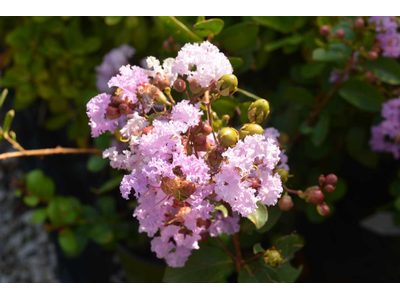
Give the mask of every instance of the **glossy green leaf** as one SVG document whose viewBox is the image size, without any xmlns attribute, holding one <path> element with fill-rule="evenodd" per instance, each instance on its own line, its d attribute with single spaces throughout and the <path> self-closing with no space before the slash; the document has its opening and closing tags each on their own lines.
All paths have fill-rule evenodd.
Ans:
<svg viewBox="0 0 400 300">
<path fill-rule="evenodd" d="M 224 278 L 230 275 L 234 270 L 234 264 L 232 260 L 222 249 L 204 246 L 203 246 L 198 250 L 194 250 L 183 268 L 173 268 L 169 267 L 166 269 L 163 281 L 169 283 L 179 282 L 180 283 L 206 283 L 219 282 Z"/>
<path fill-rule="evenodd" d="M 110 225 L 105 222 L 99 222 L 94 224 L 90 227 L 89 236 L 89 237 L 97 243 L 101 245 L 104 245 L 112 242 L 114 238 L 114 234 Z"/>
<path fill-rule="evenodd" d="M 380 80 L 386 83 L 393 85 L 400 85 L 400 64 L 395 60 L 385 57 L 380 57 L 374 61 L 366 61 L 360 65 L 371 73 Z"/>
<path fill-rule="evenodd" d="M 239 275 L 238 280 L 239 283 L 276 283 L 281 282 L 278 274 L 275 268 L 265 264 L 262 257 L 258 260 L 245 265 L 242 269 Z"/>
<path fill-rule="evenodd" d="M 321 74 L 325 66 L 325 63 L 319 62 L 313 62 L 311 63 L 305 64 L 301 69 L 301 76 L 307 79 L 309 78 L 313 78 Z"/>
<path fill-rule="evenodd" d="M 23 199 L 24 203 L 28 206 L 33 207 L 37 206 L 39 203 L 39 198 L 36 196 L 25 196 Z"/>
<path fill-rule="evenodd" d="M 249 46 L 255 41 L 258 34 L 259 29 L 257 23 L 247 22 L 236 24 L 227 28 L 218 36 L 218 40 L 222 47 L 233 51 L 240 50 Z"/>
<path fill-rule="evenodd" d="M 97 201 L 97 203 L 103 215 L 107 216 L 105 217 L 110 217 L 114 215 L 116 211 L 116 205 L 115 200 L 113 197 L 109 196 L 100 196 Z"/>
<path fill-rule="evenodd" d="M 289 33 L 295 31 L 300 28 L 304 26 L 307 20 L 307 17 L 301 17 L 303 16 L 298 17 L 290 16 L 253 16 L 252 19 L 257 22 L 258 22 L 262 25 L 281 32 L 284 33 Z"/>
<path fill-rule="evenodd" d="M 32 215 L 31 220 L 32 223 L 43 223 L 46 219 L 47 217 L 46 208 L 38 208 L 36 209 L 35 209 Z"/>
<path fill-rule="evenodd" d="M 190 30 L 181 22 L 174 17 L 172 16 L 161 16 L 158 18 L 160 18 L 168 32 L 170 33 L 177 42 L 187 43 L 188 42 L 198 42 L 198 43 L 202 41 L 202 39 Z"/>
<path fill-rule="evenodd" d="M 263 233 L 264 233 L 270 230 L 277 222 L 282 214 L 282 210 L 276 205 L 274 206 L 270 206 L 268 209 L 268 220 L 265 225 L 258 230 L 258 232 Z"/>
<path fill-rule="evenodd" d="M 303 40 L 303 38 L 301 35 L 295 34 L 295 35 L 283 38 L 283 39 L 278 40 L 267 43 L 266 44 L 264 48 L 265 51 L 270 52 L 278 49 L 288 45 L 296 45 L 300 44 Z"/>
<path fill-rule="evenodd" d="M 80 205 L 79 201 L 73 197 L 65 197 L 57 196 L 50 202 L 47 208 L 47 214 L 49 218 L 53 225 L 57 226 L 64 225 L 69 225 L 74 223 L 78 217 L 79 213 Z"/>
<path fill-rule="evenodd" d="M 382 94 L 379 90 L 365 82 L 359 80 L 353 79 L 354 80 L 349 80 L 343 83 L 338 92 L 340 96 L 353 105 L 358 108 L 366 111 L 375 112 L 380 111 L 381 105 L 385 100 L 384 96 Z"/>
<path fill-rule="evenodd" d="M 284 98 L 286 99 L 295 101 L 300 104 L 305 105 L 309 107 L 314 107 L 315 99 L 315 98 L 310 91 L 305 88 L 301 87 L 298 87 L 290 86 L 285 90 L 284 94 Z"/>
<path fill-rule="evenodd" d="M 311 136 L 311 140 L 313 144 L 317 147 L 319 147 L 324 141 L 328 135 L 330 123 L 330 118 L 328 114 L 321 114 L 318 118 L 318 119 L 315 125 Z"/>
<path fill-rule="evenodd" d="M 98 172 L 105 168 L 108 164 L 109 162 L 101 157 L 99 156 L 91 156 L 88 161 L 87 164 L 87 169 L 91 172 Z"/>
<path fill-rule="evenodd" d="M 207 37 L 210 35 L 215 36 L 219 34 L 222 30 L 224 26 L 224 21 L 220 19 L 207 19 L 209 20 L 205 20 L 198 22 L 194 25 L 195 33 L 201 37 Z"/>
<path fill-rule="evenodd" d="M 254 245 L 253 248 L 253 253 L 256 254 L 260 252 L 265 252 L 265 249 L 260 245 L 262 244 L 258 243 Z"/>
<path fill-rule="evenodd" d="M 243 64 L 244 63 L 242 58 L 238 57 L 228 57 L 229 60 L 233 68 L 235 69 L 242 66 Z"/>
<path fill-rule="evenodd" d="M 268 211 L 266 206 L 260 202 L 257 202 L 257 208 L 255 212 L 251 214 L 250 213 L 247 217 L 256 227 L 258 229 L 262 228 L 264 225 L 268 220 Z"/>
<path fill-rule="evenodd" d="M 119 175 L 117 176 L 112 178 L 107 181 L 98 189 L 92 189 L 93 192 L 97 194 L 101 194 L 109 192 L 113 190 L 119 186 L 122 180 L 123 176 L 124 175 Z"/>
<path fill-rule="evenodd" d="M 281 237 L 274 245 L 277 250 L 282 250 L 281 254 L 284 261 L 286 261 L 290 260 L 294 257 L 294 253 L 301 249 L 304 245 L 304 239 L 302 238 L 297 234 L 292 234 Z"/>
<path fill-rule="evenodd" d="M 58 242 L 61 248 L 66 256 L 71 257 L 76 256 L 78 252 L 78 246 L 76 238 L 74 232 L 70 229 L 65 229 L 58 232 Z"/>
</svg>

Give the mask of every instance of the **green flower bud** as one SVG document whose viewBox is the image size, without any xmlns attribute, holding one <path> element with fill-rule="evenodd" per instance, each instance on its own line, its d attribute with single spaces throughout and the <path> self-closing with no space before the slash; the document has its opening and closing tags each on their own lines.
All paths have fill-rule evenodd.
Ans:
<svg viewBox="0 0 400 300">
<path fill-rule="evenodd" d="M 260 125 L 256 124 L 246 124 L 240 129 L 239 134 L 240 139 L 244 139 L 245 137 L 249 135 L 260 134 L 262 135 L 263 133 L 263 129 Z"/>
<path fill-rule="evenodd" d="M 156 105 L 165 105 L 167 103 L 167 99 L 163 92 L 161 90 L 157 90 L 154 96 L 153 100 Z"/>
<path fill-rule="evenodd" d="M 217 84 L 217 89 L 219 93 L 223 96 L 227 96 L 231 95 L 237 91 L 238 81 L 236 76 L 232 74 L 225 74 L 227 75 L 223 75 L 219 80 Z"/>
<path fill-rule="evenodd" d="M 273 267 L 275 267 L 281 263 L 282 259 L 280 252 L 274 249 L 268 249 L 264 254 L 264 259 L 265 263 Z"/>
<path fill-rule="evenodd" d="M 234 147 L 239 140 L 239 135 L 237 130 L 231 127 L 225 127 L 221 129 L 218 135 L 218 140 L 222 146 L 226 148 L 229 147 Z"/>
<path fill-rule="evenodd" d="M 259 99 L 252 103 L 249 108 L 248 111 L 247 115 L 251 123 L 252 122 L 261 123 L 262 121 L 266 119 L 270 111 L 269 106 L 269 102 L 264 99 Z"/>
<path fill-rule="evenodd" d="M 289 172 L 286 169 L 282 168 L 278 168 L 274 170 L 274 173 L 278 173 L 280 175 L 282 183 L 284 183 L 288 180 L 289 176 Z"/>
</svg>

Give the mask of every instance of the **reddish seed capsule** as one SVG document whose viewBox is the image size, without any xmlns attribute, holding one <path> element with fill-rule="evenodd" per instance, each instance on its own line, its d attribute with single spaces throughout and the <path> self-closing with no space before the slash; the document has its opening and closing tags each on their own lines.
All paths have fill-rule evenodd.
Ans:
<svg viewBox="0 0 400 300">
<path fill-rule="evenodd" d="M 368 60 L 376 60 L 378 57 L 378 53 L 376 51 L 372 51 L 372 50 L 368 52 Z"/>
<path fill-rule="evenodd" d="M 324 175 L 320 175 L 318 179 L 319 184 L 322 185 L 324 184 L 325 180 L 325 176 Z"/>
<path fill-rule="evenodd" d="M 174 89 L 178 92 L 183 92 L 186 88 L 186 83 L 183 79 L 179 78 L 177 79 L 176 79 L 173 85 Z"/>
<path fill-rule="evenodd" d="M 209 124 L 205 123 L 204 122 L 202 129 L 201 128 L 201 133 L 206 136 L 212 133 L 212 128 Z"/>
<path fill-rule="evenodd" d="M 191 132 L 194 133 L 198 133 L 202 130 L 203 126 L 203 122 L 199 117 L 199 121 L 198 125 L 195 126 L 191 128 Z"/>
<path fill-rule="evenodd" d="M 326 216 L 330 213 L 330 209 L 328 205 L 326 203 L 322 203 L 322 204 L 317 205 L 317 209 L 318 213 L 322 216 Z"/>
<path fill-rule="evenodd" d="M 308 200 L 313 203 L 315 204 L 319 204 L 323 202 L 324 200 L 324 196 L 323 192 L 319 189 L 316 189 L 311 192 L 309 197 Z"/>
<path fill-rule="evenodd" d="M 200 151 L 198 152 L 208 151 L 210 149 L 211 145 L 208 141 L 207 143 L 201 146 L 200 146 L 196 144 L 193 146 L 195 146 L 195 150 Z"/>
<path fill-rule="evenodd" d="M 203 135 L 197 135 L 195 139 L 195 144 L 199 146 L 201 146 L 205 145 L 207 141 L 207 137 Z"/>
<path fill-rule="evenodd" d="M 319 32 L 322 36 L 326 36 L 330 34 L 330 28 L 326 25 L 324 25 L 319 28 Z"/>
<path fill-rule="evenodd" d="M 122 100 L 121 97 L 117 96 L 112 96 L 110 100 L 111 104 L 112 105 L 118 107 L 120 105 Z"/>
<path fill-rule="evenodd" d="M 193 194 L 196 190 L 196 187 L 194 183 L 190 182 L 186 182 L 183 188 L 182 189 L 183 193 L 184 191 L 185 196 L 189 196 Z"/>
<path fill-rule="evenodd" d="M 327 184 L 329 185 L 324 186 L 323 190 L 324 188 L 324 192 L 325 191 L 329 193 L 333 193 L 335 191 L 335 187 L 333 185 Z"/>
<path fill-rule="evenodd" d="M 345 34 L 345 33 L 343 29 L 339 29 L 335 31 L 335 37 L 340 39 L 344 38 Z"/>
<path fill-rule="evenodd" d="M 121 112 L 120 114 L 119 108 L 111 106 L 109 106 L 106 111 L 106 115 L 108 119 L 112 120 L 119 119 L 117 118 L 121 117 Z"/>
<path fill-rule="evenodd" d="M 330 174 L 326 176 L 326 185 L 331 185 L 335 186 L 337 183 L 338 179 L 336 175 L 334 174 Z"/>
<path fill-rule="evenodd" d="M 155 126 L 149 126 L 143 129 L 143 134 L 146 134 L 151 133 L 151 132 L 154 127 Z"/>
<path fill-rule="evenodd" d="M 356 29 L 360 29 L 364 27 L 365 26 L 365 22 L 363 18 L 356 18 L 354 22 L 354 26 Z"/>
<path fill-rule="evenodd" d="M 279 208 L 284 211 L 288 211 L 293 207 L 293 203 L 292 199 L 289 195 L 285 195 L 279 200 L 278 204 Z"/>
<path fill-rule="evenodd" d="M 129 108 L 127 104 L 121 103 L 123 104 L 118 105 L 120 106 L 118 107 L 121 114 L 128 114 L 130 112 Z"/>
</svg>

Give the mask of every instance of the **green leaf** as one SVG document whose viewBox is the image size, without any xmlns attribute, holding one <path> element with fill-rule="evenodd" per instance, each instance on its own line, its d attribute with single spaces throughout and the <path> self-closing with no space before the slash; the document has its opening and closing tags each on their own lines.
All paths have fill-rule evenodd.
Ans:
<svg viewBox="0 0 400 300">
<path fill-rule="evenodd" d="M 371 112 L 375 112 L 380 111 L 381 105 L 385 100 L 385 99 L 381 92 L 376 88 L 371 86 L 367 83 L 359 80 L 354 79 L 344 82 L 338 92 L 340 96 L 353 105 L 363 110 Z"/>
<path fill-rule="evenodd" d="M 270 52 L 278 49 L 288 45 L 296 45 L 300 44 L 303 40 L 303 38 L 301 35 L 295 34 L 295 35 L 283 38 L 283 39 L 278 40 L 267 43 L 264 48 L 265 51 Z"/>
<path fill-rule="evenodd" d="M 238 57 L 228 57 L 229 60 L 233 68 L 235 69 L 242 66 L 243 64 L 244 63 L 242 58 Z"/>
<path fill-rule="evenodd" d="M 38 170 L 34 170 L 27 174 L 26 179 L 26 186 L 28 191 L 41 199 L 46 201 L 50 201 L 54 196 L 55 190 L 55 185 L 52 179 L 49 177 L 43 175 L 42 171 L 37 169 Z"/>
<path fill-rule="evenodd" d="M 1 96 L 0 97 L 0 110 L 2 106 L 8 93 L 8 89 L 4 89 L 2 92 Z"/>
<path fill-rule="evenodd" d="M 253 253 L 256 254 L 260 252 L 265 252 L 265 249 L 260 245 L 262 244 L 258 243 L 254 245 L 253 248 Z"/>
<path fill-rule="evenodd" d="M 264 226 L 258 230 L 258 232 L 263 233 L 267 232 L 268 231 L 275 225 L 282 214 L 282 210 L 276 205 L 274 206 L 270 206 L 268 209 L 268 220 Z"/>
<path fill-rule="evenodd" d="M 74 223 L 78 217 L 78 213 L 80 208 L 79 200 L 73 197 L 67 197 L 57 196 L 50 202 L 47 208 L 47 214 L 49 218 L 53 225 L 57 226 L 64 225 L 69 225 Z"/>
<path fill-rule="evenodd" d="M 333 44 L 332 46 L 331 44 L 329 49 L 319 48 L 315 49 L 312 54 L 312 58 L 316 61 L 327 62 L 338 62 L 345 61 L 350 56 L 351 52 L 351 51 L 346 45 L 342 44 Z"/>
<path fill-rule="evenodd" d="M 66 256 L 71 257 L 76 256 L 78 253 L 78 246 L 76 238 L 74 232 L 70 229 L 65 229 L 58 232 L 58 242 L 61 248 L 65 254 Z"/>
<path fill-rule="evenodd" d="M 177 42 L 185 43 L 190 42 L 198 42 L 198 43 L 202 41 L 202 39 L 191 31 L 182 23 L 174 17 L 172 16 L 161 16 L 158 18 L 160 18 L 168 32 L 170 33 Z"/>
<path fill-rule="evenodd" d="M 109 196 L 100 196 L 97 202 L 103 215 L 107 216 L 105 217 L 110 217 L 114 215 L 116 211 L 115 199 L 113 197 Z"/>
<path fill-rule="evenodd" d="M 32 215 L 31 220 L 32 223 L 41 223 L 45 221 L 47 217 L 46 208 L 37 208 L 39 209 L 35 209 Z"/>
<path fill-rule="evenodd" d="M 201 37 L 207 37 L 210 35 L 216 36 L 217 35 L 221 32 L 224 26 L 224 21 L 220 19 L 207 19 L 209 20 L 205 20 L 198 22 L 194 25 L 195 33 Z"/>
<path fill-rule="evenodd" d="M 311 140 L 314 145 L 314 146 L 318 147 L 323 143 L 327 136 L 329 131 L 330 122 L 330 118 L 328 114 L 321 114 L 318 118 L 318 119 L 317 123 L 316 123 L 311 136 Z"/>
<path fill-rule="evenodd" d="M 39 203 L 39 198 L 36 196 L 25 196 L 23 199 L 24 203 L 28 206 L 33 207 L 37 206 Z"/>
<path fill-rule="evenodd" d="M 223 205 L 218 205 L 214 207 L 214 210 L 218 210 L 222 212 L 225 219 L 226 218 L 228 217 L 228 212 L 227 208 Z"/>
<path fill-rule="evenodd" d="M 119 175 L 117 176 L 112 178 L 107 181 L 98 189 L 92 189 L 93 192 L 97 194 L 103 194 L 109 192 L 113 190 L 119 186 L 122 180 L 124 175 Z"/>
<path fill-rule="evenodd" d="M 117 25 L 121 21 L 123 17 L 121 16 L 106 16 L 105 18 L 105 22 L 107 25 L 112 26 Z"/>
<path fill-rule="evenodd" d="M 58 130 L 65 126 L 68 121 L 69 121 L 70 117 L 71 116 L 67 113 L 63 114 L 54 116 L 51 117 L 46 120 L 45 125 L 46 130 L 53 131 Z"/>
<path fill-rule="evenodd" d="M 169 267 L 166 269 L 163 281 L 169 283 L 206 283 L 219 282 L 224 278 L 230 275 L 234 270 L 234 265 L 232 260 L 222 249 L 204 246 L 203 246 L 198 250 L 194 250 L 183 268 L 173 268 Z"/>
<path fill-rule="evenodd" d="M 12 121 L 15 115 L 15 111 L 13 110 L 9 110 L 11 111 L 8 111 L 5 117 L 3 125 L 3 129 L 5 133 L 9 133 L 8 132 L 11 126 Z"/>
<path fill-rule="evenodd" d="M 220 42 L 221 46 L 227 49 L 235 51 L 243 49 L 251 45 L 255 41 L 258 34 L 259 27 L 256 23 L 248 22 L 244 22 L 229 27 L 224 30 L 218 37 L 218 41 Z"/>
<path fill-rule="evenodd" d="M 239 274 L 238 281 L 240 283 L 276 283 L 281 282 L 276 269 L 264 263 L 263 258 L 261 258 L 258 260 L 245 265 L 244 266 Z"/>
<path fill-rule="evenodd" d="M 281 254 L 284 261 L 286 261 L 290 260 L 294 257 L 294 253 L 301 249 L 304 245 L 303 240 L 298 234 L 292 234 L 281 237 L 274 245 L 277 250 L 282 250 Z"/>
<path fill-rule="evenodd" d="M 268 211 L 266 206 L 259 201 L 258 203 L 257 201 L 257 208 L 255 212 L 247 216 L 248 219 L 255 225 L 257 229 L 259 229 L 264 226 L 268 219 Z"/>
<path fill-rule="evenodd" d="M 205 17 L 203 16 L 198 16 L 197 19 L 197 23 L 205 20 Z"/>
<path fill-rule="evenodd" d="M 315 99 L 315 98 L 310 91 L 305 88 L 301 87 L 296 87 L 290 86 L 285 90 L 284 94 L 284 98 L 288 100 L 292 100 L 295 101 L 300 104 L 305 105 L 309 107 L 314 107 Z"/>
<path fill-rule="evenodd" d="M 101 245 L 104 245 L 110 243 L 114 240 L 114 234 L 110 225 L 105 222 L 98 222 L 91 226 L 89 233 L 89 237 L 97 243 Z"/>
<path fill-rule="evenodd" d="M 400 85 L 400 64 L 395 60 L 385 57 L 380 57 L 374 61 L 366 61 L 360 65 L 371 73 L 380 80 L 386 83 L 393 85 Z"/>
<path fill-rule="evenodd" d="M 289 33 L 295 31 L 300 28 L 304 26 L 307 20 L 307 18 L 302 16 L 298 17 L 290 16 L 253 16 L 252 18 L 253 20 L 258 22 L 262 25 L 284 33 Z"/>
<path fill-rule="evenodd" d="M 325 63 L 321 62 L 313 62 L 311 63 L 305 64 L 301 69 L 301 75 L 302 77 L 307 79 L 309 78 L 313 78 L 319 75 L 323 70 L 325 66 Z"/>
<path fill-rule="evenodd" d="M 91 156 L 88 161 L 87 164 L 87 169 L 91 172 L 98 172 L 105 168 L 107 166 L 108 162 L 108 160 L 101 158 L 103 157 L 95 156 Z"/>
<path fill-rule="evenodd" d="M 228 97 L 220 97 L 220 98 L 212 103 L 212 110 L 216 112 L 218 116 L 227 115 L 229 115 L 231 119 L 234 115 L 239 102 L 237 99 L 232 99 Z"/>
<path fill-rule="evenodd" d="M 39 188 L 44 176 L 42 171 L 38 169 L 35 169 L 27 174 L 26 177 L 26 187 L 28 191 L 34 194 L 36 194 L 39 190 L 40 192 L 40 188 Z"/>
</svg>

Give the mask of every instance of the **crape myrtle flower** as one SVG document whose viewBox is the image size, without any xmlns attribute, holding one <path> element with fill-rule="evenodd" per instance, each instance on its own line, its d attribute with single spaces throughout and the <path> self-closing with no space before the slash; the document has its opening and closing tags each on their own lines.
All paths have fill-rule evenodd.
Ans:
<svg viewBox="0 0 400 300">
<path fill-rule="evenodd" d="M 146 59 L 148 69 L 127 65 L 120 67 L 119 72 L 108 81 L 108 86 L 118 88 L 113 95 L 102 94 L 91 99 L 87 106 L 93 138 L 108 130 L 119 137 L 119 141 L 103 152 L 103 158 L 110 160 L 110 167 L 126 171 L 120 185 L 120 191 L 123 198 L 128 199 L 135 197 L 139 203 L 132 215 L 139 220 L 139 230 L 152 238 L 151 249 L 171 267 L 183 267 L 193 250 L 199 249 L 201 240 L 223 234 L 236 234 L 240 228 L 239 219 L 255 212 L 259 201 L 266 205 L 275 205 L 283 192 L 281 175 L 276 172 L 277 167 L 289 171 L 286 154 L 280 150 L 278 140 L 279 132 L 273 128 L 262 130 L 245 132 L 240 139 L 237 131 L 232 129 L 234 143 L 224 146 L 222 135 L 218 133 L 209 121 L 205 121 L 205 116 L 198 101 L 184 100 L 176 102 L 171 98 L 170 90 L 175 87 L 174 82 L 188 80 L 191 88 L 198 86 L 204 93 L 206 88 L 216 93 L 224 91 L 234 92 L 227 79 L 221 80 L 223 76 L 232 74 L 233 70 L 226 56 L 208 41 L 200 44 L 186 44 L 179 52 L 177 57 L 164 60 L 162 65 L 154 56 Z M 230 213 L 225 215 L 215 207 L 224 205 Z M 177 92 L 184 92 L 187 86 L 180 83 Z M 261 120 L 269 114 L 269 104 L 263 117 L 257 118 Z M 165 97 L 165 102 L 156 101 L 157 97 Z M 255 117 L 260 113 L 254 110 Z"/>
<path fill-rule="evenodd" d="M 388 101 L 382 104 L 381 114 L 384 119 L 380 124 L 371 127 L 371 136 L 370 143 L 371 149 L 375 151 L 380 152 L 392 153 L 395 159 L 400 159 L 400 98 L 396 98 Z"/>
<path fill-rule="evenodd" d="M 99 91 L 109 93 L 110 91 L 108 84 L 109 79 L 117 73 L 120 67 L 127 64 L 130 58 L 135 54 L 136 50 L 132 47 L 125 44 L 113 49 L 104 56 L 101 65 L 95 67 L 96 75 L 96 86 Z"/>
<path fill-rule="evenodd" d="M 398 23 L 393 17 L 385 16 L 381 17 L 375 16 L 370 18 L 368 22 L 375 24 L 375 30 L 378 34 L 376 38 L 380 43 L 380 47 L 383 51 L 382 55 L 386 57 L 394 58 L 398 58 L 400 55 L 400 35 L 397 31 L 398 27 Z"/>
</svg>

